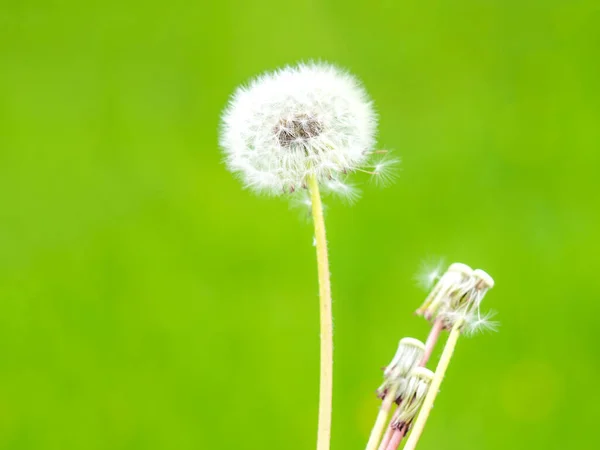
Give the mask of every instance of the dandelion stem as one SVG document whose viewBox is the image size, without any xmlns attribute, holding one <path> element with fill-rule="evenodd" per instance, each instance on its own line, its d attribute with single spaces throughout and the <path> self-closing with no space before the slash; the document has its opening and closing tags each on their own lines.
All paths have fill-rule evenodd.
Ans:
<svg viewBox="0 0 600 450">
<path fill-rule="evenodd" d="M 308 186 L 311 194 L 312 212 L 314 225 L 318 270 L 320 305 L 320 381 L 317 450 L 329 450 L 330 446 L 332 406 L 333 370 L 333 334 L 332 311 L 331 288 L 326 236 L 322 205 L 317 178 L 311 175 L 308 179 Z"/>
<path fill-rule="evenodd" d="M 439 338 L 441 332 L 443 328 L 443 321 L 441 318 L 437 318 L 434 323 L 425 343 L 425 350 L 421 361 L 419 365 L 424 368 L 430 358 L 434 348 Z"/>
<path fill-rule="evenodd" d="M 377 449 L 381 439 L 381 436 L 386 425 L 389 414 L 393 403 L 396 397 L 398 387 L 395 385 L 386 393 L 379 412 L 366 447 L 366 450 L 373 450 Z"/>
<path fill-rule="evenodd" d="M 392 438 L 396 430 L 392 427 L 390 422 L 390 424 L 388 424 L 386 432 L 378 448 L 378 450 L 386 450 L 390 441 Z M 392 416 L 392 420 L 393 422 L 393 418 Z"/>
<path fill-rule="evenodd" d="M 405 423 L 400 430 L 395 430 L 397 431 L 390 439 L 388 444 L 386 448 L 386 450 L 396 450 L 399 446 L 407 431 L 407 426 Z"/>
<path fill-rule="evenodd" d="M 414 450 L 419 440 L 440 387 L 442 381 L 454 351 L 460 332 L 460 328 L 462 324 L 462 320 L 457 320 L 454 325 L 446 342 L 444 349 L 437 366 L 434 377 L 429 388 L 423 404 L 415 422 L 413 429 L 403 450 Z"/>
</svg>

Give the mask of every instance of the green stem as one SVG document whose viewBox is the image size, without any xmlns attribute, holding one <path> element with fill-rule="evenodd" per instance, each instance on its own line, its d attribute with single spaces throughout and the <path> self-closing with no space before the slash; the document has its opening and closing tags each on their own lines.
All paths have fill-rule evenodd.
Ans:
<svg viewBox="0 0 600 450">
<path fill-rule="evenodd" d="M 308 180 L 308 186 L 311 194 L 312 212 L 315 236 L 318 271 L 320 303 L 320 381 L 317 450 L 329 450 L 330 446 L 332 406 L 333 370 L 333 333 L 331 292 L 329 267 L 326 236 L 321 199 L 317 179 L 312 175 Z"/>
<path fill-rule="evenodd" d="M 453 327 L 447 340 L 442 354 L 436 369 L 436 371 L 418 416 L 412 428 L 412 431 L 403 450 L 415 450 L 426 423 L 448 366 L 453 354 L 460 332 L 461 320 L 457 320 Z"/>
</svg>

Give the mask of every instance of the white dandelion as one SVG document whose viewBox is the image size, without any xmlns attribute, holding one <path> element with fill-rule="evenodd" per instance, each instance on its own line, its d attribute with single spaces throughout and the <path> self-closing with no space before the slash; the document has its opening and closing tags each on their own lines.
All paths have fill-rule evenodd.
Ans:
<svg viewBox="0 0 600 450">
<path fill-rule="evenodd" d="M 222 116 L 220 143 L 225 155 L 226 166 L 240 178 L 247 187 L 257 192 L 278 195 L 294 192 L 307 187 L 309 177 L 314 177 L 324 189 L 353 201 L 357 198 L 357 190 L 346 182 L 347 174 L 359 170 L 371 173 L 383 181 L 393 179 L 391 168 L 395 161 L 387 156 L 380 162 L 370 161 L 381 152 L 374 152 L 377 117 L 367 93 L 356 78 L 344 71 L 326 63 L 307 63 L 285 68 L 261 75 L 236 90 Z"/>
<path fill-rule="evenodd" d="M 317 436 L 317 450 L 328 450 L 331 431 L 331 405 L 333 376 L 333 324 L 330 275 L 321 190 L 337 194 L 352 203 L 361 196 L 354 185 L 347 182 L 347 176 L 354 171 L 366 172 L 387 182 L 394 177 L 391 171 L 394 160 L 385 155 L 386 151 L 374 151 L 377 117 L 367 93 L 355 77 L 326 63 L 308 63 L 285 68 L 261 75 L 237 89 L 223 113 L 220 132 L 220 144 L 224 152 L 227 167 L 240 178 L 246 187 L 255 191 L 272 195 L 295 194 L 296 204 L 310 211 L 313 220 L 319 284 L 321 362 L 320 373 L 319 417 Z"/>
</svg>

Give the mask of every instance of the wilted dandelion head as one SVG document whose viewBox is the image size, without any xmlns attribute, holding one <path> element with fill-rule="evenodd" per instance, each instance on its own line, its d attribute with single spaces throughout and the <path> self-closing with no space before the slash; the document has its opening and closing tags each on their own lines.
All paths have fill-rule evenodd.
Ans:
<svg viewBox="0 0 600 450">
<path fill-rule="evenodd" d="M 240 177 L 246 186 L 258 192 L 276 195 L 293 192 L 306 186 L 308 176 L 314 176 L 327 189 L 348 197 L 356 196 L 356 191 L 344 181 L 347 173 L 367 167 L 374 168 L 378 163 L 382 174 L 389 178 L 389 161 L 369 162 L 374 144 L 377 120 L 371 101 L 360 83 L 351 75 L 331 65 L 322 63 L 308 63 L 285 68 L 258 76 L 246 85 L 239 87 L 232 97 L 222 116 L 220 141 L 228 168 Z"/>
<path fill-rule="evenodd" d="M 384 370 L 384 383 L 379 387 L 378 392 L 379 396 L 383 397 L 392 386 L 396 387 L 399 394 L 407 381 L 408 374 L 420 363 L 425 351 L 425 344 L 414 338 L 407 337 L 401 339 L 396 352 L 392 360 Z"/>
<path fill-rule="evenodd" d="M 431 383 L 434 377 L 434 373 L 429 369 L 422 367 L 416 367 L 411 372 L 403 391 L 399 395 L 401 401 L 397 410 L 392 420 L 391 426 L 396 429 L 400 429 L 403 425 L 408 424 L 413 420 L 422 405 Z"/>
<path fill-rule="evenodd" d="M 384 374 L 386 376 L 402 377 L 407 375 L 413 368 L 417 366 L 421 359 L 425 350 L 425 346 L 420 340 L 408 337 L 400 340 L 395 356 L 385 369 Z"/>
<path fill-rule="evenodd" d="M 494 285 L 494 279 L 483 270 L 479 269 L 474 270 L 470 267 L 461 263 L 453 263 L 441 276 L 417 312 L 429 320 L 434 320 L 439 317 L 443 319 L 445 326 L 449 328 L 459 321 L 463 326 L 463 330 L 468 334 L 473 334 L 479 331 L 488 330 L 494 331 L 498 326 L 497 322 L 492 321 L 493 313 L 481 313 L 480 307 L 483 299 L 487 293 Z"/>
</svg>

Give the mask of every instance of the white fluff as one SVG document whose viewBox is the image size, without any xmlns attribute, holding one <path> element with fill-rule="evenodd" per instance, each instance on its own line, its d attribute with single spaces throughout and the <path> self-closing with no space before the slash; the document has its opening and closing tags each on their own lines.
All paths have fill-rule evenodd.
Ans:
<svg viewBox="0 0 600 450">
<path fill-rule="evenodd" d="M 239 87 L 232 97 L 222 116 L 220 141 L 228 168 L 240 177 L 246 186 L 258 192 L 279 195 L 306 187 L 307 176 L 315 175 L 320 183 L 341 195 L 352 196 L 355 192 L 344 183 L 345 174 L 373 164 L 369 162 L 375 140 L 377 119 L 370 99 L 358 81 L 351 75 L 331 65 L 322 63 L 309 63 L 285 68 L 258 76 L 247 85 Z"/>
</svg>

